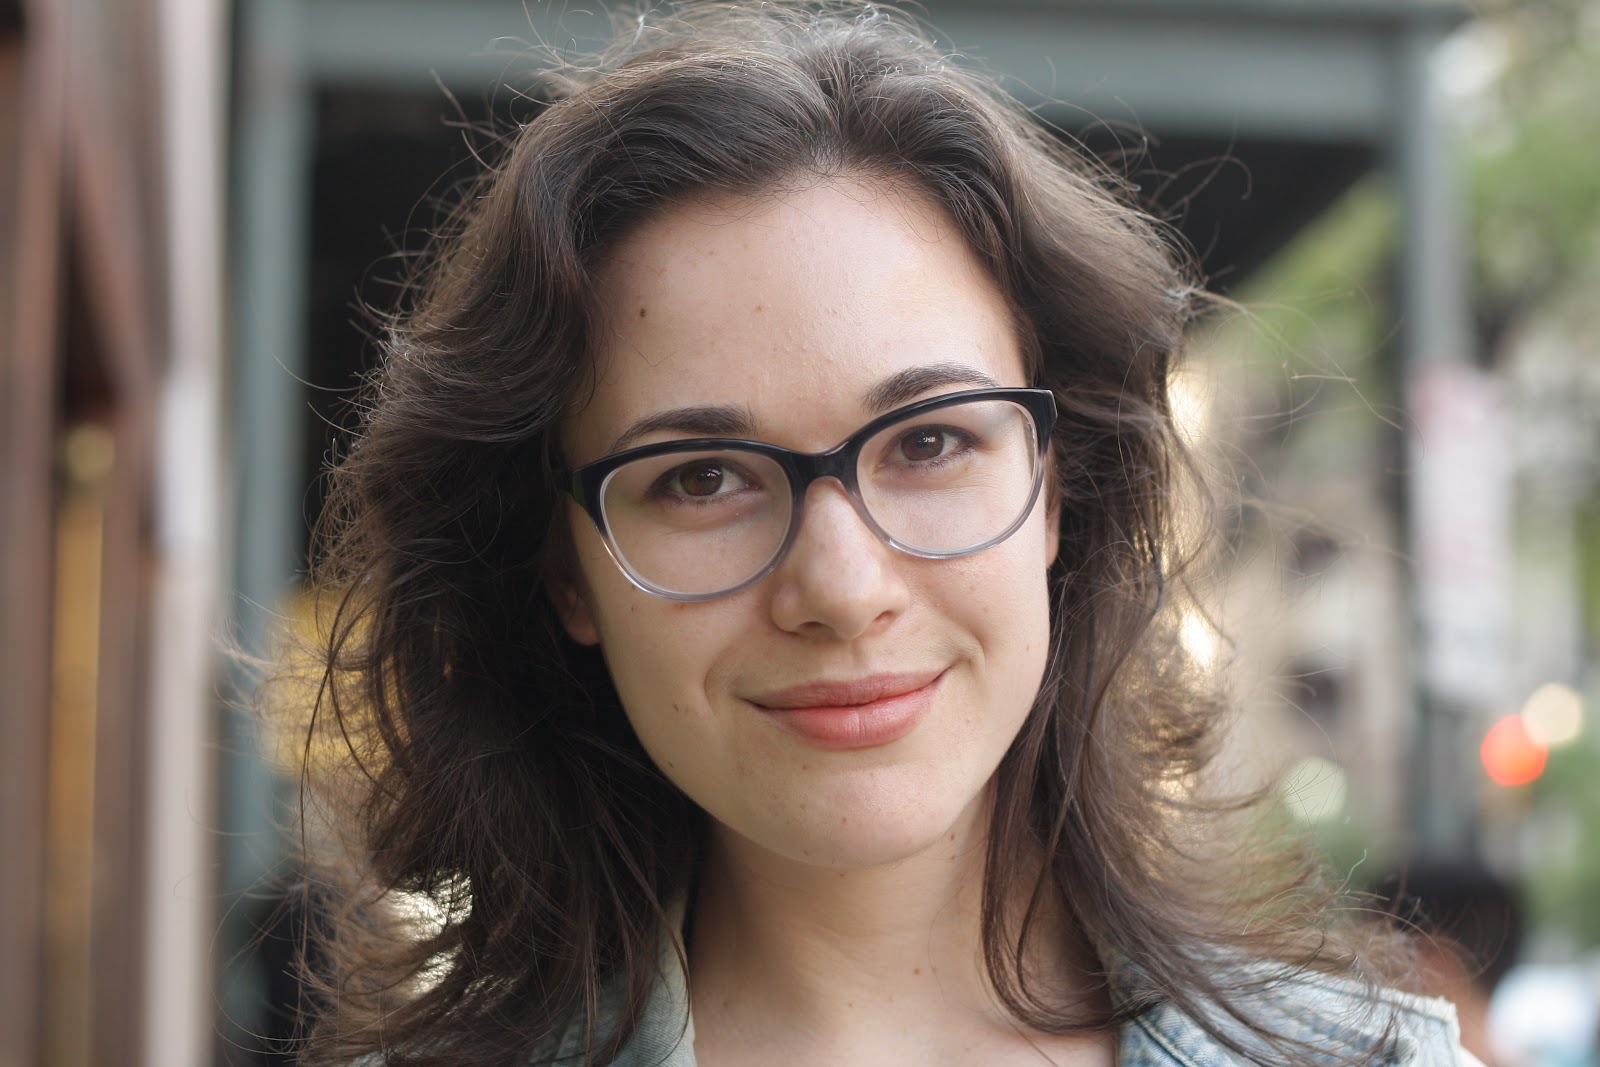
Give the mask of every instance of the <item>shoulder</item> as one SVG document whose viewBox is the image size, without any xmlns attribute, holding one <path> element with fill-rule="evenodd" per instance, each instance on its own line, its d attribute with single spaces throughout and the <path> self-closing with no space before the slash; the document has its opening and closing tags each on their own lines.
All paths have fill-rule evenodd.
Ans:
<svg viewBox="0 0 1600 1067">
<path fill-rule="evenodd" d="M 662 932 L 658 976 L 623 1047 L 611 1062 L 612 1067 L 694 1067 L 693 1045 L 694 1035 L 686 978 L 675 929 Z M 573 1016 L 563 1030 L 538 1043 L 524 1063 L 531 1065 L 560 1065 L 566 1067 L 586 1062 L 586 1052 L 615 1031 L 624 1015 L 625 994 L 619 982 L 611 981 L 600 991 L 592 1028 L 584 1015 Z"/>
<path fill-rule="evenodd" d="M 1461 1051 L 1454 1007 L 1448 1002 L 1325 975 L 1304 972 L 1279 978 L 1264 978 L 1236 1003 L 1239 1013 L 1279 1036 L 1277 1060 L 1281 1062 L 1286 1052 L 1296 1063 L 1327 1065 L 1350 1063 L 1367 1052 L 1370 1063 L 1394 1067 L 1468 1067 L 1473 1062 Z M 1126 1024 L 1119 1039 L 1120 1067 L 1225 1067 L 1252 1062 L 1228 1047 L 1194 1016 L 1165 1001 L 1141 1013 Z M 1270 1057 L 1273 1047 L 1234 1014 L 1219 1008 L 1208 1017 L 1212 1028 L 1244 1048 Z"/>
</svg>

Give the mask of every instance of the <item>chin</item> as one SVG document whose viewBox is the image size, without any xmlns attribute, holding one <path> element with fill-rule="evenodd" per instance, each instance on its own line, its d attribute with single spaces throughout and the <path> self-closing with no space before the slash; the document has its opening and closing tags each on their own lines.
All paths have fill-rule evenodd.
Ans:
<svg viewBox="0 0 1600 1067">
<path fill-rule="evenodd" d="M 915 789 L 895 788 L 890 797 L 859 795 L 818 804 L 815 794 L 797 814 L 801 817 L 777 826 L 732 827 L 733 831 L 755 846 L 799 864 L 843 870 L 861 870 L 898 864 L 922 856 L 949 856 L 971 846 L 988 791 L 982 787 L 963 804 L 944 797 L 919 796 Z"/>
</svg>

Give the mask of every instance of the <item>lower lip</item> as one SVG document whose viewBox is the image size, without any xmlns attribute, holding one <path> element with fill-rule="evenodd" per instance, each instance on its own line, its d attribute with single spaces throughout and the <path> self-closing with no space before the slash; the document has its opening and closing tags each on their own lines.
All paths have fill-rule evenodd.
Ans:
<svg viewBox="0 0 1600 1067">
<path fill-rule="evenodd" d="M 789 709 L 761 708 L 777 724 L 815 747 L 837 751 L 872 748 L 890 743 L 908 734 L 931 708 L 934 696 L 943 674 L 921 688 L 861 705 L 812 707 Z"/>
</svg>

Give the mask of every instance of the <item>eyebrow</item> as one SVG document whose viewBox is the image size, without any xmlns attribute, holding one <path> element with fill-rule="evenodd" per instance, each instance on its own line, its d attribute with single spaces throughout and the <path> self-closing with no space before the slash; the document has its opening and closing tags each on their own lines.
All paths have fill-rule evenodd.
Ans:
<svg viewBox="0 0 1600 1067">
<path fill-rule="evenodd" d="M 872 388 L 864 397 L 864 405 L 871 414 L 879 415 L 910 402 L 931 389 L 953 385 L 963 385 L 986 388 L 998 388 L 1000 383 L 987 374 L 972 367 L 957 362 L 941 362 L 906 369 L 890 376 Z"/>
<path fill-rule="evenodd" d="M 748 407 L 733 405 L 704 405 L 678 408 L 650 414 L 634 422 L 612 442 L 605 454 L 615 454 L 651 432 L 676 431 L 704 437 L 756 437 L 755 420 Z M 954 362 L 942 362 L 907 369 L 893 374 L 865 393 L 863 404 L 870 414 L 876 416 L 908 403 L 931 389 L 953 385 L 995 388 L 1001 384 L 989 375 L 972 367 Z"/>
<path fill-rule="evenodd" d="M 634 422 L 613 441 L 606 454 L 612 454 L 622 450 L 643 436 L 658 431 L 678 431 L 706 437 L 751 437 L 754 433 L 755 420 L 747 407 L 730 405 L 684 407 L 653 413 Z"/>
</svg>

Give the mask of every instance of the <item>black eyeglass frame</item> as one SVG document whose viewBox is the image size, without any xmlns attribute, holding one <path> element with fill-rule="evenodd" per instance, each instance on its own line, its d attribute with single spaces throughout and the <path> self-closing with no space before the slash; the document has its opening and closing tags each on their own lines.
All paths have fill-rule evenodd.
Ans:
<svg viewBox="0 0 1600 1067">
<path fill-rule="evenodd" d="M 760 441 L 719 437 L 678 440 L 645 445 L 606 456 L 574 469 L 555 472 L 560 485 L 590 517 L 615 563 L 631 583 L 645 592 L 678 602 L 704 602 L 734 595 L 763 580 L 785 559 L 801 527 L 805 497 L 813 482 L 831 476 L 840 482 L 858 516 L 885 544 L 914 557 L 930 559 L 960 559 L 1001 543 L 1016 532 L 1032 512 L 1038 498 L 1057 413 L 1053 392 L 1036 388 L 981 388 L 946 394 L 902 406 L 873 419 L 837 445 L 821 453 L 805 453 Z M 787 530 L 771 559 L 752 576 L 730 588 L 711 593 L 685 593 L 656 586 L 634 572 L 613 539 L 600 502 L 606 479 L 617 469 L 635 460 L 683 452 L 731 450 L 757 453 L 775 462 L 785 473 L 794 499 Z M 949 552 L 931 552 L 906 545 L 887 533 L 875 520 L 862 497 L 857 477 L 860 450 L 875 434 L 896 423 L 969 401 L 1009 401 L 1025 409 L 1033 420 L 1039 456 L 1027 502 L 1010 525 L 995 536 L 975 546 Z"/>
</svg>

